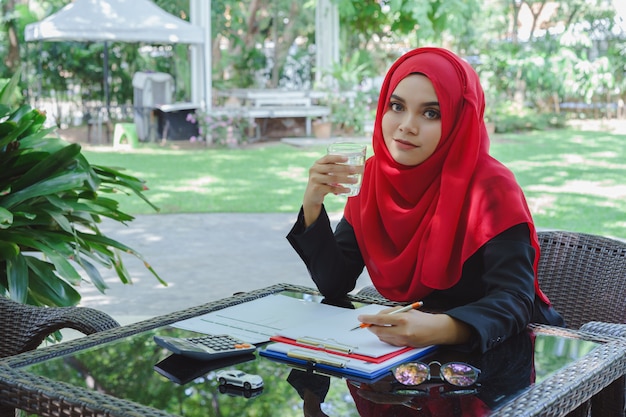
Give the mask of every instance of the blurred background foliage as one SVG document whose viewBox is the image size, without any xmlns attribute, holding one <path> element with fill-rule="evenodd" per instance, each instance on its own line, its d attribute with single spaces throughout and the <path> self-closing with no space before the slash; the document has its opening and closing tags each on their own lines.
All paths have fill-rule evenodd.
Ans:
<svg viewBox="0 0 626 417">
<path fill-rule="evenodd" d="M 376 90 L 382 75 L 393 60 L 410 48 L 431 45 L 447 47 L 469 60 L 480 74 L 487 96 L 487 119 L 495 124 L 498 131 L 524 130 L 562 125 L 567 117 L 616 117 L 626 96 L 626 25 L 622 0 L 434 0 L 426 2 L 407 0 L 382 0 L 376 1 L 334 0 L 340 15 L 340 60 L 333 69 L 332 76 L 351 90 Z M 285 0 L 212 0 L 213 88 L 258 87 L 311 88 L 315 77 L 315 0 L 293 2 Z M 39 100 L 51 100 L 56 103 L 70 102 L 80 115 L 87 106 L 103 102 L 103 47 L 102 43 L 45 42 L 24 43 L 24 25 L 40 20 L 64 7 L 70 0 L 0 0 L 2 20 L 0 31 L 0 78 L 8 78 L 19 68 L 23 68 L 22 93 L 35 104 Z M 111 101 L 116 106 L 132 106 L 132 75 L 138 71 L 160 71 L 172 74 L 176 81 L 176 101 L 190 101 L 189 45 L 152 45 L 115 43 L 110 46 Z M 189 21 L 189 0 L 154 0 L 162 9 Z M 59 117 L 55 122 L 60 128 L 72 120 Z"/>
</svg>

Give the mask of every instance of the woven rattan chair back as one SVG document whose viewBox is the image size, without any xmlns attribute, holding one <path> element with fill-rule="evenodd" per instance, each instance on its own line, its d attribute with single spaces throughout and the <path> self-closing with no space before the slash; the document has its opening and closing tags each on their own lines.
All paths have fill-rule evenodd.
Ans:
<svg viewBox="0 0 626 417">
<path fill-rule="evenodd" d="M 600 332 L 610 323 L 626 324 L 626 242 L 595 235 L 563 231 L 542 231 L 538 233 L 541 250 L 541 254 L 538 270 L 538 278 L 542 289 L 565 320 L 567 327 L 576 329 L 587 323 L 596 325 L 584 330 Z M 593 417 L 623 417 L 626 413 L 625 401 L 626 393 L 626 378 L 623 376 L 592 398 L 590 410 Z M 616 332 L 623 333 L 623 328 L 615 327 L 606 334 Z M 587 415 L 579 409 L 574 415 Z"/>
<path fill-rule="evenodd" d="M 538 235 L 541 249 L 538 271 L 538 277 L 541 288 L 550 299 L 556 309 L 565 319 L 567 327 L 577 329 L 583 324 L 592 321 L 619 323 L 626 323 L 626 242 L 595 235 L 563 231 L 539 231 Z"/>
<path fill-rule="evenodd" d="M 35 349 L 43 342 L 46 337 L 59 330 L 66 329 L 74 329 L 86 335 L 113 328 L 118 327 L 119 323 L 105 313 L 94 309 L 82 307 L 39 307 L 22 304 L 0 296 L 0 357 L 5 357 Z M 15 409 L 0 405 L 0 417 L 15 417 Z"/>
</svg>

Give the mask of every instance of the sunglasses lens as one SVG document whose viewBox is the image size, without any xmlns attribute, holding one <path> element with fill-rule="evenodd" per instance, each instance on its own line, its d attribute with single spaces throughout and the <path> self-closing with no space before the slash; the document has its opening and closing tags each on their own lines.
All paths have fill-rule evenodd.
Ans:
<svg viewBox="0 0 626 417">
<path fill-rule="evenodd" d="M 441 377 L 454 386 L 465 387 L 473 385 L 478 380 L 478 373 L 476 369 L 465 363 L 449 363 L 441 366 Z"/>
<path fill-rule="evenodd" d="M 416 385 L 420 384 L 428 379 L 429 375 L 429 367 L 422 363 L 407 363 L 401 365 L 394 369 L 393 373 L 396 380 L 400 383 L 404 385 Z"/>
</svg>

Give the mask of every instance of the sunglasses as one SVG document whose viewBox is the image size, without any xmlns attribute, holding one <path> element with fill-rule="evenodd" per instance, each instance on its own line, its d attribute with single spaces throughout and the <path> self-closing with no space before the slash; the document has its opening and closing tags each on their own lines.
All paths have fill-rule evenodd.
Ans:
<svg viewBox="0 0 626 417">
<path fill-rule="evenodd" d="M 440 379 L 445 381 L 452 385 L 459 387 L 469 387 L 477 382 L 480 370 L 466 363 L 460 362 L 451 362 L 443 364 L 437 361 L 433 361 L 427 364 L 422 362 L 413 362 L 402 364 L 392 369 L 392 374 L 399 383 L 406 386 L 415 386 L 421 384 L 430 379 Z M 439 365 L 439 377 L 431 375 L 431 366 Z"/>
</svg>

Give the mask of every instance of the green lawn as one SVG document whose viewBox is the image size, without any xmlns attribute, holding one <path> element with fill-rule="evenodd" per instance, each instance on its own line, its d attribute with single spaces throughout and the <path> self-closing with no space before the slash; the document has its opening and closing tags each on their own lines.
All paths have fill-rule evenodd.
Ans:
<svg viewBox="0 0 626 417">
<path fill-rule="evenodd" d="M 245 149 L 207 149 L 177 150 L 144 145 L 140 150 L 130 152 L 85 150 L 85 154 L 91 163 L 127 168 L 128 172 L 147 180 L 148 189 L 147 195 L 164 213 L 203 212 L 295 212 L 299 209 L 310 165 L 326 151 L 324 146 L 299 148 L 284 144 L 271 143 L 266 146 L 257 146 Z M 525 192 L 538 227 L 564 229 L 626 238 L 626 135 L 572 130 L 557 130 L 542 132 L 494 135 L 490 152 L 514 172 Z M 123 209 L 132 214 L 154 213 L 150 207 L 138 199 L 119 196 Z M 326 198 L 328 211 L 340 211 L 346 198 L 331 195 Z"/>
</svg>

